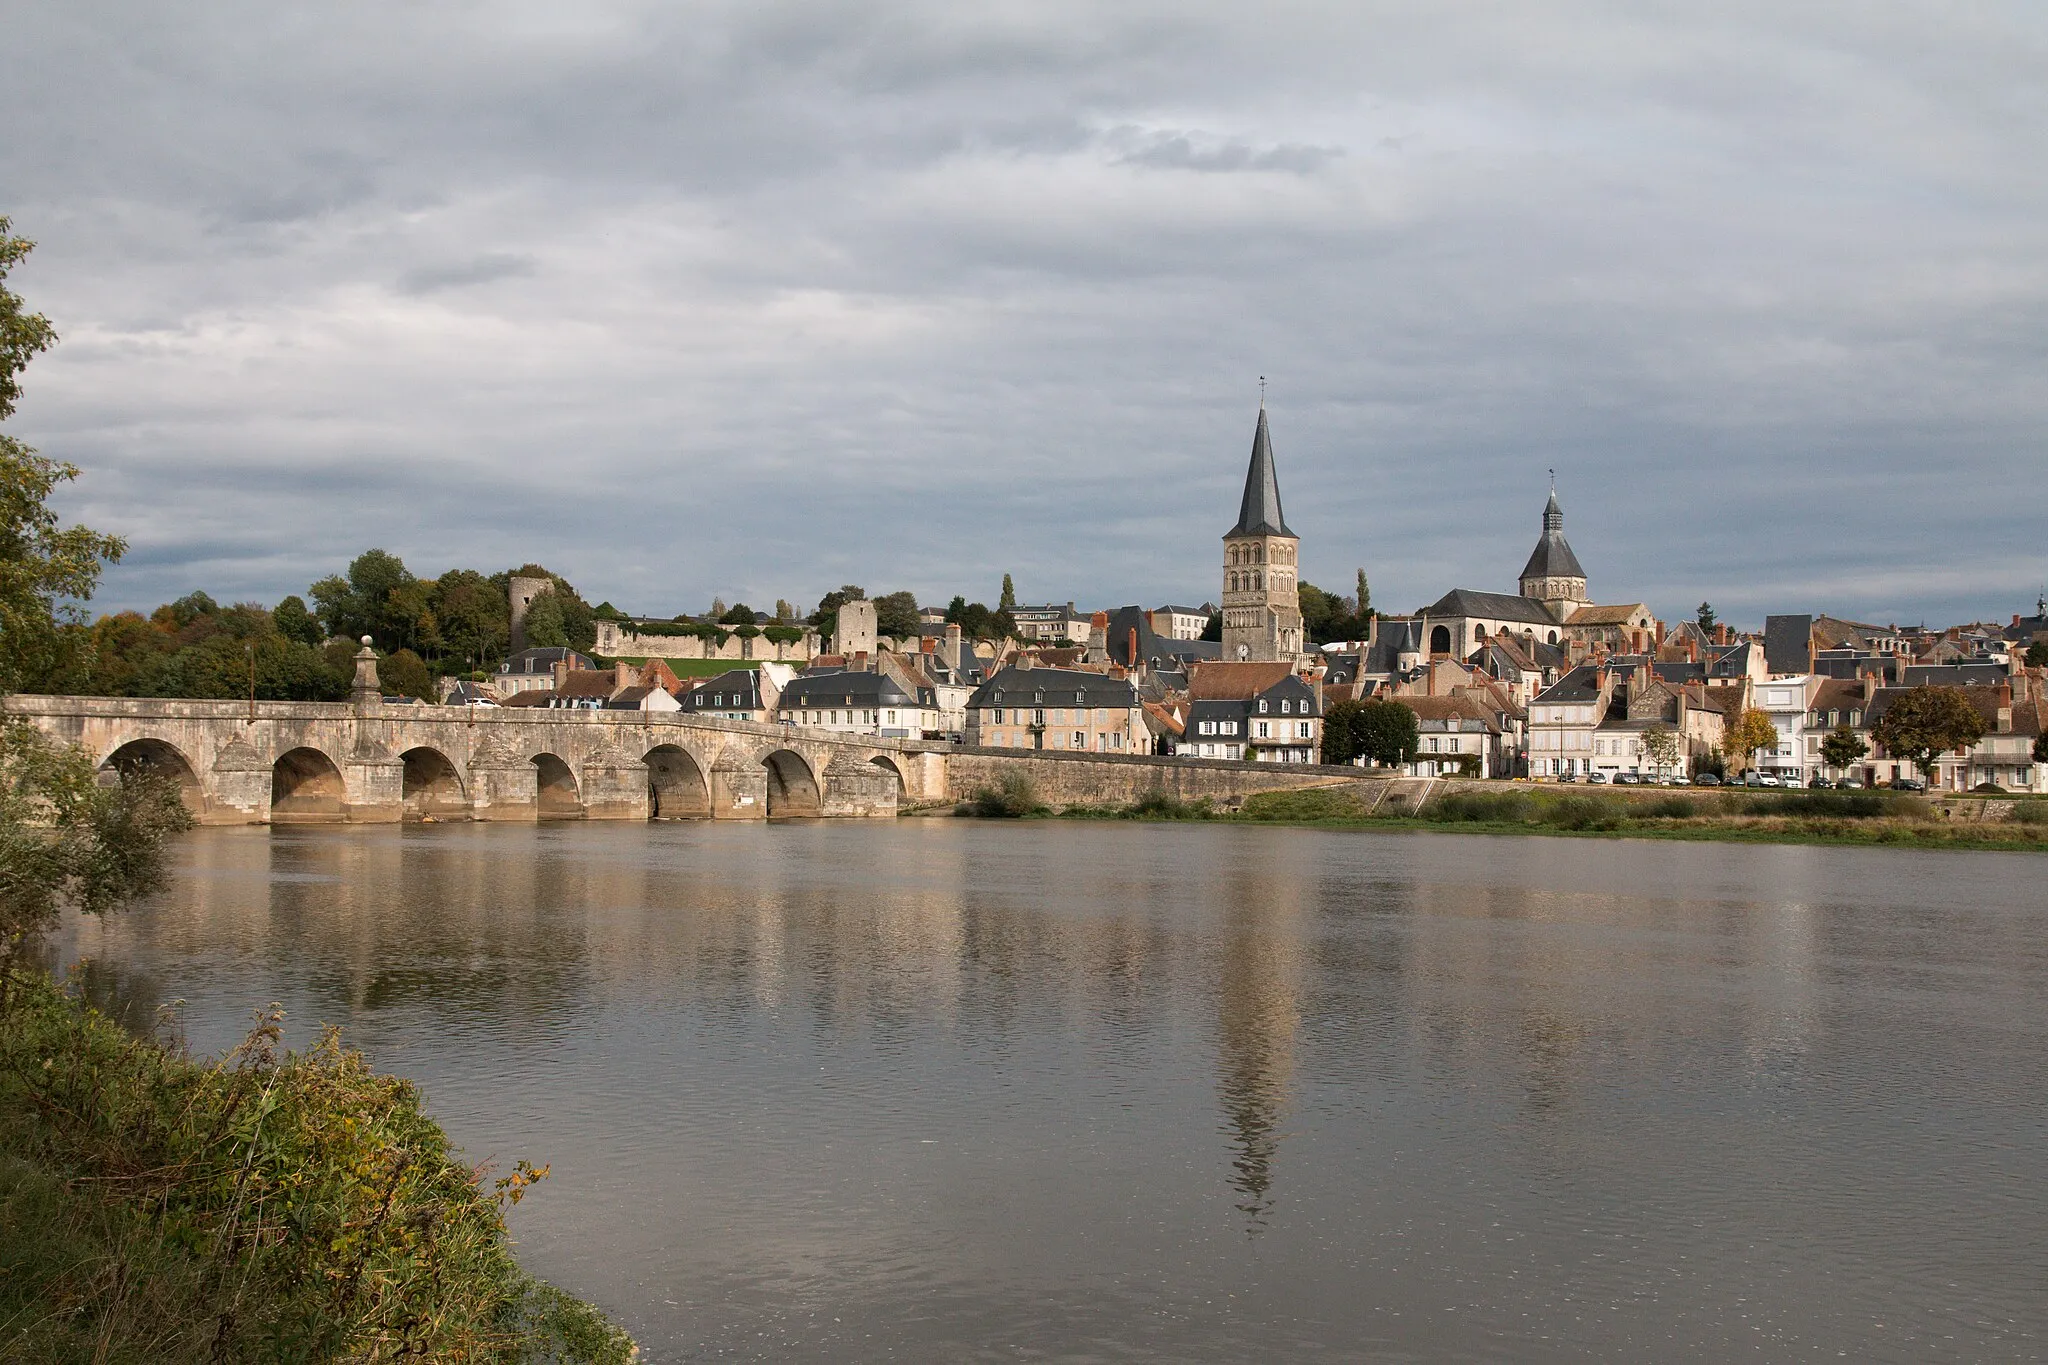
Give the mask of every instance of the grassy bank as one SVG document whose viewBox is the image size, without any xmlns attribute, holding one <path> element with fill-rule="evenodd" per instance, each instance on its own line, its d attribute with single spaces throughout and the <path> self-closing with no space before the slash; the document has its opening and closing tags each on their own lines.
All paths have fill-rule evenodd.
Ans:
<svg viewBox="0 0 2048 1365">
<path fill-rule="evenodd" d="M 0 1017 L 0 1360 L 137 1362 L 391 1360 L 625 1362 L 633 1344 L 593 1308 L 523 1273 L 514 1261 L 502 1214 L 544 1172 L 522 1165 L 498 1180 L 462 1164 L 408 1082 L 376 1073 L 332 1033 L 304 1054 L 280 1051 L 278 1017 L 266 1018 L 237 1051 L 211 1064 L 128 1033 L 36 973 L 14 975 Z"/>
<path fill-rule="evenodd" d="M 1015 782 L 977 796 L 958 809 L 962 815 L 1270 823 L 1340 828 L 1453 830 L 1472 833 L 1875 845 L 2048 851 L 2048 800 L 2020 800 L 2009 818 L 1979 822 L 1942 819 L 1923 799 L 1884 792 L 1789 792 L 1706 796 L 1673 794 L 1650 799 L 1545 790 L 1454 791 L 1413 809 L 1401 792 L 1390 793 L 1376 806 L 1351 786 L 1253 794 L 1235 811 L 1216 811 L 1207 800 L 1189 803 L 1156 792 L 1126 806 L 1049 808 Z"/>
</svg>

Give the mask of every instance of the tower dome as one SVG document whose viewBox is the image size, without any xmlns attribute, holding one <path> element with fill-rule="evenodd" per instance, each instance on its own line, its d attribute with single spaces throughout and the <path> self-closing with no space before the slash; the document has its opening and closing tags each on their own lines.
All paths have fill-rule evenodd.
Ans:
<svg viewBox="0 0 2048 1365">
<path fill-rule="evenodd" d="M 1586 575 L 1563 533 L 1563 516 L 1553 486 L 1542 517 L 1543 531 L 1520 576 L 1520 596 L 1541 602 L 1560 622 L 1567 619 L 1576 608 L 1589 602 Z"/>
</svg>

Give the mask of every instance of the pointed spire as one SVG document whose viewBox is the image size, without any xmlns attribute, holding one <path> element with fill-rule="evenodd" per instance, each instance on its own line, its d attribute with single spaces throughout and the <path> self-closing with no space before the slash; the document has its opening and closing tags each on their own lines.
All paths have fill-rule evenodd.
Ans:
<svg viewBox="0 0 2048 1365">
<path fill-rule="evenodd" d="M 1268 535 L 1295 536 L 1284 522 L 1270 442 L 1267 418 L 1262 399 L 1239 517 L 1228 536 Z"/>
</svg>

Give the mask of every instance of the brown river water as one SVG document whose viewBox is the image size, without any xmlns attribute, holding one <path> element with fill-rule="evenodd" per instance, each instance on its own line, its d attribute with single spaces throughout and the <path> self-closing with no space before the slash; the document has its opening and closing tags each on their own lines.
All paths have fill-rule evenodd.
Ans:
<svg viewBox="0 0 2048 1365">
<path fill-rule="evenodd" d="M 173 889 L 104 923 L 69 921 L 57 946 L 99 999 L 141 1021 L 172 1000 L 194 1050 L 223 1050 L 266 1001 L 284 1003 L 297 1041 L 332 1021 L 381 1067 L 413 1078 L 468 1157 L 549 1161 L 554 1175 L 516 1213 L 522 1260 L 628 1325 L 652 1360 L 2033 1360 L 2048 1350 L 2048 859 L 2030 855 L 1129 824 L 901 821 L 203 830 L 181 840 Z"/>
</svg>

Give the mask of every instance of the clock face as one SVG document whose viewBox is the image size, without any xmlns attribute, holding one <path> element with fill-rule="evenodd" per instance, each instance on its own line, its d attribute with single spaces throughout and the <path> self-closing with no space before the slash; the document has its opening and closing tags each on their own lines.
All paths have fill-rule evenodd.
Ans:
<svg viewBox="0 0 2048 1365">
<path fill-rule="evenodd" d="M 1237 655 L 1240 661 L 1248 659 L 1249 653 L 1249 645 L 1240 642 L 1237 647 Z"/>
</svg>

